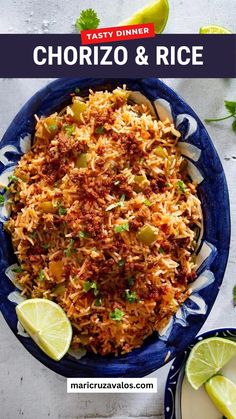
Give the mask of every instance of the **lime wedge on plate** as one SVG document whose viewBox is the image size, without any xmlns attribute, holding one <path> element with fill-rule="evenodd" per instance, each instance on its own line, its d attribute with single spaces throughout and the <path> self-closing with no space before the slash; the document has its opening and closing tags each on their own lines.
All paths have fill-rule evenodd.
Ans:
<svg viewBox="0 0 236 419">
<path fill-rule="evenodd" d="M 220 375 L 216 375 L 209 380 L 205 385 L 205 388 L 209 396 L 215 405 L 218 410 L 228 419 L 236 419 L 236 385 L 226 377 Z"/>
<path fill-rule="evenodd" d="M 205 339 L 195 345 L 191 351 L 186 364 L 186 370 L 185 370 L 187 378 L 191 386 L 196 390 L 210 378 L 214 375 L 218 373 L 221 369 L 225 365 L 236 355 L 236 342 L 230 341 L 232 340 L 216 337 Z"/>
<path fill-rule="evenodd" d="M 62 308 L 58 304 L 46 299 L 35 298 L 26 300 L 16 306 L 16 313 L 21 324 L 26 331 L 40 348 L 44 352 L 53 359 L 57 361 L 61 359 L 69 349 L 72 337 L 72 328 L 71 324 Z"/>
<path fill-rule="evenodd" d="M 208 26 L 204 26 L 200 28 L 199 33 L 202 34 L 232 34 L 232 32 L 225 28 L 220 26 L 214 25 L 210 25 Z"/>
<path fill-rule="evenodd" d="M 136 12 L 129 18 L 120 23 L 118 26 L 132 25 L 139 24 L 150 23 L 154 23 L 155 33 L 159 33 L 163 32 L 167 22 L 169 14 L 169 5 L 168 0 L 157 0 L 152 2 L 146 6 Z"/>
</svg>

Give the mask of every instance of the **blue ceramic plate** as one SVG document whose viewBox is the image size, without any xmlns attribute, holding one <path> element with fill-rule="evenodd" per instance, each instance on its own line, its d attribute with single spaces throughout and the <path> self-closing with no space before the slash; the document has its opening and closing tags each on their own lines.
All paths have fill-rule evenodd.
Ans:
<svg viewBox="0 0 236 419">
<path fill-rule="evenodd" d="M 184 373 L 186 361 L 191 350 L 194 345 L 201 340 L 211 337 L 222 337 L 236 341 L 236 328 L 224 328 L 209 331 L 197 337 L 191 345 L 186 350 L 176 357 L 171 367 L 167 380 L 165 392 L 165 419 L 192 419 L 206 418 L 209 419 L 218 419 L 222 416 L 214 406 L 203 387 L 196 391 L 197 390 L 192 389 L 187 380 Z M 223 368 L 222 373 L 236 383 L 236 356 Z"/>
<path fill-rule="evenodd" d="M 28 351 L 45 365 L 60 374 L 68 377 L 105 376 L 117 377 L 121 376 L 132 377 L 140 377 L 152 372 L 183 351 L 190 343 L 199 331 L 207 317 L 213 305 L 223 278 L 229 251 L 230 229 L 230 221 L 228 191 L 224 173 L 218 156 L 210 138 L 203 125 L 192 109 L 173 91 L 157 79 L 79 79 L 58 79 L 38 92 L 24 105 L 11 124 L 1 141 L 0 156 L 0 183 L 5 185 L 8 181 L 8 177 L 13 171 L 22 154 L 30 149 L 35 123 L 34 114 L 40 116 L 49 114 L 64 107 L 70 100 L 70 94 L 78 87 L 85 96 L 89 89 L 111 89 L 119 85 L 127 84 L 128 89 L 136 92 L 133 97 L 133 101 L 147 101 L 160 119 L 171 118 L 182 134 L 182 140 L 178 143 L 182 153 L 189 161 L 189 174 L 198 184 L 198 192 L 202 205 L 204 225 L 200 235 L 197 261 L 198 267 L 198 276 L 193 285 L 193 291 L 191 296 L 171 320 L 161 335 L 154 334 L 146 340 L 142 347 L 125 356 L 115 357 L 103 357 L 90 354 L 85 354 L 81 359 L 75 358 L 74 354 L 68 355 L 59 362 L 55 362 L 42 353 L 32 340 L 24 333 L 17 322 L 15 310 L 15 305 L 19 300 L 19 293 L 14 284 L 14 275 L 11 270 L 16 261 L 9 236 L 3 231 L 3 223 L 9 216 L 9 208 L 6 204 L 0 208 L 0 309 L 9 326 Z"/>
</svg>

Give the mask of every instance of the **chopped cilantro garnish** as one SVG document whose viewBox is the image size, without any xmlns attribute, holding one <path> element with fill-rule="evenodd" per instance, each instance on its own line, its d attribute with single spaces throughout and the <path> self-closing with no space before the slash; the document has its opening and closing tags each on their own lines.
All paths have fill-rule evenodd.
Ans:
<svg viewBox="0 0 236 419">
<path fill-rule="evenodd" d="M 128 289 L 126 289 L 124 295 L 124 297 L 127 301 L 132 303 L 133 302 L 137 302 L 138 300 L 137 296 L 135 291 L 133 291 L 133 292 Z"/>
<path fill-rule="evenodd" d="M 19 265 L 19 267 L 12 269 L 12 272 L 16 273 L 20 273 L 24 271 L 23 270 Z"/>
<path fill-rule="evenodd" d="M 122 320 L 122 319 L 125 314 L 123 311 L 117 308 L 115 308 L 115 309 L 112 313 L 111 311 L 109 317 L 113 320 L 118 321 Z"/>
<path fill-rule="evenodd" d="M 86 281 L 83 285 L 83 289 L 86 293 L 92 289 L 93 289 L 94 296 L 97 296 L 99 292 L 97 288 L 97 286 L 96 282 Z"/>
<path fill-rule="evenodd" d="M 101 306 L 102 302 L 101 303 L 101 298 L 96 298 L 95 303 L 94 303 L 96 307 Z"/>
<path fill-rule="evenodd" d="M 120 259 L 118 262 L 118 266 L 121 267 L 123 267 L 125 264 L 125 260 L 124 259 Z"/>
<path fill-rule="evenodd" d="M 186 187 L 185 183 L 181 180 L 180 179 L 177 183 L 177 185 L 179 189 L 182 193 L 185 193 L 186 191 Z"/>
<path fill-rule="evenodd" d="M 53 125 L 48 126 L 48 129 L 52 132 L 57 130 L 58 128 L 59 127 L 55 124 L 51 124 Z"/>
<path fill-rule="evenodd" d="M 28 236 L 29 234 L 29 237 L 34 238 L 36 238 L 37 234 L 37 231 L 31 231 L 33 232 L 29 232 Z"/>
<path fill-rule="evenodd" d="M 150 200 L 146 199 L 145 198 L 144 203 L 147 207 L 149 207 L 153 204 L 152 203 Z"/>
<path fill-rule="evenodd" d="M 97 14 L 93 9 L 89 8 L 89 9 L 82 10 L 79 17 L 78 17 L 76 21 L 75 26 L 78 31 L 84 30 L 97 29 L 100 23 L 100 19 L 98 18 Z"/>
<path fill-rule="evenodd" d="M 128 222 L 115 226 L 114 230 L 116 233 L 120 233 L 124 231 L 129 231 L 129 223 Z"/>
<path fill-rule="evenodd" d="M 65 125 L 64 128 L 68 136 L 71 136 L 73 134 L 74 130 L 74 126 L 72 125 Z"/>
<path fill-rule="evenodd" d="M 43 269 L 41 269 L 38 276 L 38 280 L 41 282 L 45 280 L 45 274 Z"/>
<path fill-rule="evenodd" d="M 135 278 L 133 277 L 129 277 L 127 281 L 129 286 L 133 286 L 135 281 Z"/>
<path fill-rule="evenodd" d="M 0 195 L 0 206 L 3 206 L 4 204 L 4 196 L 2 195 Z"/>
<path fill-rule="evenodd" d="M 161 246 L 159 249 L 159 253 L 164 254 L 165 252 L 163 248 Z"/>
<path fill-rule="evenodd" d="M 71 239 L 69 244 L 67 248 L 64 251 L 64 253 L 66 257 L 70 257 L 72 253 L 76 253 L 77 251 L 77 250 L 73 248 L 75 240 L 74 242 L 74 239 Z"/>
<path fill-rule="evenodd" d="M 105 128 L 103 126 L 99 126 L 95 129 L 95 133 L 98 134 L 103 134 L 105 132 Z"/>
<path fill-rule="evenodd" d="M 79 235 L 80 238 L 85 238 L 89 237 L 89 234 L 87 232 L 83 231 L 79 231 L 78 235 Z"/>
<path fill-rule="evenodd" d="M 66 208 L 65 208 L 60 204 L 59 203 L 58 210 L 58 214 L 61 216 L 66 214 L 67 212 Z"/>
<path fill-rule="evenodd" d="M 18 182 L 19 181 L 19 177 L 18 179 L 15 175 L 10 175 L 8 178 L 9 181 L 12 182 Z"/>
<path fill-rule="evenodd" d="M 80 88 L 76 87 L 75 89 L 75 93 L 78 94 L 80 93 Z"/>
<path fill-rule="evenodd" d="M 43 244 L 42 247 L 46 250 L 48 250 L 50 248 L 50 244 Z"/>
</svg>

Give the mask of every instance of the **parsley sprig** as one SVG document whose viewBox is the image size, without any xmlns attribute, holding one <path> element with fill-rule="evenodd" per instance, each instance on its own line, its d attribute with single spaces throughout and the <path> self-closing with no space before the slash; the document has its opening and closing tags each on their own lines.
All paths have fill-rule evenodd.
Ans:
<svg viewBox="0 0 236 419">
<path fill-rule="evenodd" d="M 233 130 L 236 135 L 236 101 L 224 101 L 224 105 L 229 114 L 227 116 L 219 118 L 215 118 L 205 119 L 205 122 L 209 123 L 210 122 L 219 122 L 228 119 L 233 118 L 232 127 Z"/>
<path fill-rule="evenodd" d="M 100 19 L 98 18 L 97 14 L 93 9 L 89 8 L 90 9 L 85 9 L 81 11 L 80 15 L 77 19 L 75 25 L 76 28 L 79 32 L 83 30 L 96 29 L 97 29 L 100 23 Z"/>
</svg>

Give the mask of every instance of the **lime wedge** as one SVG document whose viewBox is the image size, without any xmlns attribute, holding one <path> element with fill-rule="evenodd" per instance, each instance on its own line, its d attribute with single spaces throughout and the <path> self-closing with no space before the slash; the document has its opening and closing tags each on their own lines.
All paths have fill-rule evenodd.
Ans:
<svg viewBox="0 0 236 419">
<path fill-rule="evenodd" d="M 196 390 L 210 378 L 214 375 L 218 373 L 221 369 L 225 365 L 236 355 L 236 343 L 228 339 L 222 338 L 214 337 L 212 338 L 204 339 L 195 345 L 191 351 L 186 364 L 186 370 L 185 370 L 187 378 L 191 386 Z"/>
<path fill-rule="evenodd" d="M 72 337 L 72 328 L 71 324 L 62 308 L 58 304 L 46 299 L 35 298 L 26 300 L 16 306 L 16 312 L 19 320 L 23 327 L 26 331 L 40 348 L 44 352 L 53 359 L 57 361 L 61 359 L 69 349 Z"/>
<path fill-rule="evenodd" d="M 232 34 L 232 32 L 225 28 L 220 26 L 214 25 L 210 25 L 208 26 L 204 26 L 200 28 L 199 33 L 202 34 Z"/>
<path fill-rule="evenodd" d="M 129 18 L 120 23 L 118 26 L 132 25 L 135 24 L 154 23 L 155 33 L 159 33 L 163 32 L 167 22 L 169 14 L 169 5 L 168 0 L 156 0 L 136 12 Z"/>
<path fill-rule="evenodd" d="M 218 410 L 223 415 L 228 419 L 236 419 L 236 385 L 226 377 L 220 375 L 216 375 L 209 380 L 205 385 L 205 389 Z"/>
</svg>

